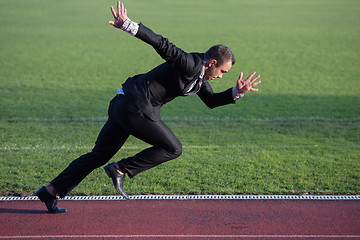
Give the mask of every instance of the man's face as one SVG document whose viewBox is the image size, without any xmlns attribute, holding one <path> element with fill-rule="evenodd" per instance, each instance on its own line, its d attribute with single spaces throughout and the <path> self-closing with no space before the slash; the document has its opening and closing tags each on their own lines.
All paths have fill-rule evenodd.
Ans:
<svg viewBox="0 0 360 240">
<path fill-rule="evenodd" d="M 230 61 L 226 62 L 219 66 L 216 66 L 216 60 L 212 60 L 208 63 L 208 68 L 205 70 L 205 74 L 204 78 L 209 81 L 218 78 L 222 78 L 223 74 L 228 72 L 232 66 L 232 62 Z"/>
</svg>

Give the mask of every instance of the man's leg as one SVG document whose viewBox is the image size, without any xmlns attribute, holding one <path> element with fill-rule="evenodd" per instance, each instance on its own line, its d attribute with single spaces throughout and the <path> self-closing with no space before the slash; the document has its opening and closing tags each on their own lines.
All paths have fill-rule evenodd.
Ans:
<svg viewBox="0 0 360 240">
<path fill-rule="evenodd" d="M 62 198 L 75 187 L 90 173 L 95 169 L 103 165 L 109 161 L 117 152 L 122 146 L 126 140 L 130 135 L 125 131 L 115 122 L 110 118 L 109 118 L 99 134 L 95 146 L 92 151 L 79 157 L 79 158 L 75 160 L 62 172 L 53 180 L 49 183 L 55 188 L 59 195 Z"/>
<path fill-rule="evenodd" d="M 129 134 L 122 130 L 120 126 L 109 118 L 108 120 L 102 129 L 99 135 L 95 145 L 91 152 L 84 155 L 75 160 L 62 172 L 52 181 L 48 184 L 42 187 L 35 193 L 43 203 L 44 202 L 47 208 L 50 213 L 62 213 L 68 210 L 64 208 L 58 208 L 56 194 L 58 193 L 62 198 L 83 180 L 90 172 L 104 164 L 119 150 L 129 136 Z"/>
<path fill-rule="evenodd" d="M 118 162 L 107 165 L 104 169 L 108 176 L 112 179 L 114 186 L 118 193 L 126 199 L 130 199 L 123 187 L 126 172 L 130 178 L 131 178 L 145 170 L 152 168 L 164 162 L 175 158 L 181 155 L 182 151 L 182 146 L 180 142 L 170 129 L 161 121 L 157 121 L 155 122 L 149 119 L 139 112 L 127 115 L 119 115 L 116 119 L 122 127 L 128 131 L 132 135 L 154 146 L 148 148 L 133 156 L 122 160 Z M 130 116 L 128 117 L 121 117 L 123 116 Z"/>
<path fill-rule="evenodd" d="M 129 117 L 128 115 L 118 115 L 115 119 L 118 123 L 132 135 L 141 140 L 154 146 L 148 148 L 133 156 L 122 160 L 118 163 L 120 170 L 125 173 L 131 178 L 141 172 L 165 162 L 176 158 L 180 156 L 182 152 L 182 144 L 170 129 L 161 120 L 157 121 L 152 121 L 142 114 L 134 114 Z"/>
</svg>

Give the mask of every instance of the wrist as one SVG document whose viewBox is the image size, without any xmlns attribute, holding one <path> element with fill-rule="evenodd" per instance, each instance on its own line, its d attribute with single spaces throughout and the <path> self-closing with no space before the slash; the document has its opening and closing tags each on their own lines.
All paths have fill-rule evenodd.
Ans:
<svg viewBox="0 0 360 240">
<path fill-rule="evenodd" d="M 124 31 L 129 33 L 130 35 L 134 36 L 138 32 L 139 26 L 136 22 L 130 20 L 130 18 L 127 18 L 123 23 L 120 29 Z"/>
<path fill-rule="evenodd" d="M 235 85 L 232 89 L 232 95 L 234 100 L 236 100 L 242 98 L 244 95 L 244 93 L 240 93 L 240 92 L 236 87 Z"/>
</svg>

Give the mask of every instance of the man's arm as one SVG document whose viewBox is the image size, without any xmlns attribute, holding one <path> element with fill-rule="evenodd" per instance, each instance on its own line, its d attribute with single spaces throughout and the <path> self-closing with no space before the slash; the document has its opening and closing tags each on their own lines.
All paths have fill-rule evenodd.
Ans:
<svg viewBox="0 0 360 240">
<path fill-rule="evenodd" d="M 117 12 L 111 5 L 111 11 L 114 17 L 114 21 L 109 21 L 109 23 L 115 27 L 127 32 L 152 46 L 162 58 L 170 64 L 175 68 L 179 69 L 183 76 L 189 76 L 189 80 L 193 79 L 195 73 L 200 73 L 202 66 L 202 62 L 203 60 L 191 54 L 185 52 L 181 49 L 177 47 L 173 44 L 166 38 L 158 34 L 155 34 L 153 31 L 142 24 L 138 24 L 132 21 L 128 18 L 126 9 L 125 9 L 123 4 L 118 1 L 117 4 Z"/>
<path fill-rule="evenodd" d="M 197 94 L 201 99 L 209 108 L 213 108 L 224 105 L 228 104 L 233 103 L 240 98 L 242 98 L 246 92 L 251 91 L 259 91 L 253 87 L 261 83 L 261 81 L 254 82 L 261 76 L 259 75 L 253 78 L 255 72 L 249 75 L 247 79 L 243 80 L 242 81 L 243 73 L 241 72 L 236 84 L 234 87 L 222 92 L 218 93 L 214 93 L 210 85 L 206 80 L 204 81 L 200 91 Z"/>
<path fill-rule="evenodd" d="M 232 89 L 232 88 L 226 90 L 222 92 L 216 93 L 214 93 L 212 88 L 207 80 L 203 80 L 203 83 L 200 90 L 197 94 L 200 98 L 206 105 L 208 107 L 212 109 L 221 106 L 228 104 L 235 103 L 235 99 L 233 98 Z"/>
</svg>

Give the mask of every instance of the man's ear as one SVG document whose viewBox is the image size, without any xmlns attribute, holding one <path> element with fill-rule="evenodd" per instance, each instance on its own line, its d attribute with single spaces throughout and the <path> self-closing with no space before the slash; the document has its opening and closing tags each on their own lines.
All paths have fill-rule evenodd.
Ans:
<svg viewBox="0 0 360 240">
<path fill-rule="evenodd" d="M 217 60 L 216 59 L 212 59 L 210 60 L 206 60 L 205 63 L 205 67 L 208 68 L 215 66 L 216 66 L 217 62 Z"/>
<path fill-rule="evenodd" d="M 208 67 L 216 66 L 217 62 L 217 60 L 216 59 L 212 59 L 207 63 L 209 64 Z"/>
</svg>

